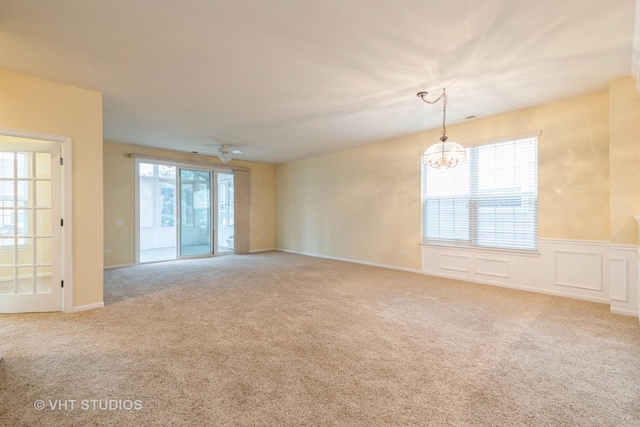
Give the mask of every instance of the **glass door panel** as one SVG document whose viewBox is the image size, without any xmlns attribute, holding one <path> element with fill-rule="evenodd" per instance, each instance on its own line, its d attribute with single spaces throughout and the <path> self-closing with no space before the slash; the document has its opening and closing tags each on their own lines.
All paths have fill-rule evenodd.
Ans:
<svg viewBox="0 0 640 427">
<path fill-rule="evenodd" d="M 176 259 L 177 254 L 176 235 L 177 231 L 176 222 L 176 166 L 140 162 L 138 166 L 139 206 L 138 214 L 139 234 L 139 262 L 150 262 Z"/>
<path fill-rule="evenodd" d="M 234 248 L 234 176 L 232 172 L 217 172 L 217 191 L 216 195 L 217 203 L 217 245 L 218 253 L 229 252 L 233 252 Z"/>
<path fill-rule="evenodd" d="M 212 253 L 211 238 L 211 184 L 211 173 L 206 171 L 180 169 L 180 256 L 206 255 Z"/>
</svg>

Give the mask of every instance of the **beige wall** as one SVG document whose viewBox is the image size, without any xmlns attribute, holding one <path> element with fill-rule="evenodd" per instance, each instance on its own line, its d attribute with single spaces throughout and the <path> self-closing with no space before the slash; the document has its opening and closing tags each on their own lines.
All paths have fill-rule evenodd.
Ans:
<svg viewBox="0 0 640 427">
<path fill-rule="evenodd" d="M 223 165 L 217 159 L 177 152 L 123 144 L 105 142 L 103 147 L 104 151 L 104 198 L 105 238 L 104 247 L 113 250 L 110 254 L 104 254 L 104 266 L 128 265 L 135 262 L 135 161 L 128 153 L 136 153 L 179 160 L 205 162 L 215 165 Z M 250 231 L 252 251 L 275 248 L 274 174 L 274 166 L 233 160 L 229 165 L 243 166 L 251 168 L 251 214 Z M 124 220 L 124 226 L 117 226 L 117 220 Z"/>
<path fill-rule="evenodd" d="M 73 247 L 74 251 L 73 276 L 74 282 L 73 303 L 75 307 L 103 302 L 103 263 L 102 250 L 103 246 L 102 133 L 102 94 L 90 91 L 6 71 L 0 69 L 0 128 L 19 131 L 33 132 L 73 137 L 73 221 L 67 225 L 73 227 Z"/>
<path fill-rule="evenodd" d="M 640 102 L 636 91 L 634 78 L 629 77 L 612 81 L 609 86 L 610 96 L 610 209 L 611 217 L 610 226 L 611 242 L 615 244 L 623 244 L 638 245 L 638 226 L 633 217 L 640 214 Z"/>
<path fill-rule="evenodd" d="M 283 249 L 416 269 L 421 269 L 420 232 L 420 153 L 439 139 L 440 129 L 280 165 L 276 168 L 277 246 Z M 487 140 L 541 130 L 542 134 L 539 140 L 539 237 L 609 241 L 608 92 L 598 93 L 528 109 L 471 121 L 448 127 L 450 139 L 468 146 Z"/>
</svg>

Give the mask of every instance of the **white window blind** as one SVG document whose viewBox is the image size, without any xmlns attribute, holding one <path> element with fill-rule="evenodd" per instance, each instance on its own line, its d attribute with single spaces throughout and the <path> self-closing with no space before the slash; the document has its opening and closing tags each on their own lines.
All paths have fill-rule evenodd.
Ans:
<svg viewBox="0 0 640 427">
<path fill-rule="evenodd" d="M 538 179 L 537 136 L 467 148 L 467 161 L 451 169 L 434 169 L 427 165 L 422 165 L 422 238 L 425 243 L 451 243 L 469 246 L 525 250 L 537 250 L 537 185 Z"/>
</svg>

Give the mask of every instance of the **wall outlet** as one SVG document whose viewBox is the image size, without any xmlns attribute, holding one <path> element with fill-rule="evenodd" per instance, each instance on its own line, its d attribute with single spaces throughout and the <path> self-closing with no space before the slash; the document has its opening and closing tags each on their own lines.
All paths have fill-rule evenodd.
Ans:
<svg viewBox="0 0 640 427">
<path fill-rule="evenodd" d="M 107 248 L 104 250 L 105 255 L 106 254 L 110 254 L 111 253 L 111 249 Z"/>
<path fill-rule="evenodd" d="M 405 249 L 403 249 L 399 252 L 404 255 L 408 254 L 407 253 L 407 250 Z"/>
<path fill-rule="evenodd" d="M 119 226 L 123 226 L 124 224 L 124 220 L 117 220 L 117 225 Z"/>
</svg>

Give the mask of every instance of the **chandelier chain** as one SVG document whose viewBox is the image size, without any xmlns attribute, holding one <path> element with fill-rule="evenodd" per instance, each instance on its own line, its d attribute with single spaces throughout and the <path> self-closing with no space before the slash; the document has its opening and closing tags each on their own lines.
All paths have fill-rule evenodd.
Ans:
<svg viewBox="0 0 640 427">
<path fill-rule="evenodd" d="M 446 133 L 446 113 L 447 99 L 446 88 L 444 88 L 442 93 L 439 97 L 432 101 L 429 101 L 426 97 L 428 94 L 428 92 L 419 92 L 417 95 L 425 102 L 429 104 L 434 104 L 443 99 L 443 127 L 441 140 L 444 142 L 447 138 Z"/>
</svg>

